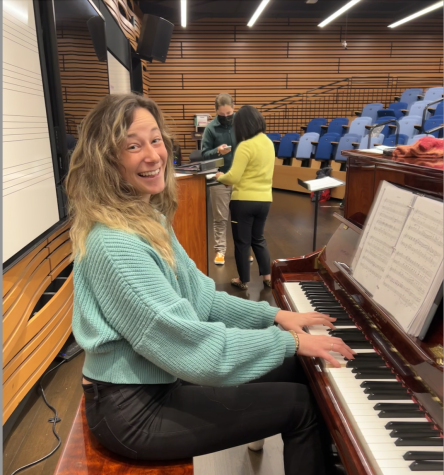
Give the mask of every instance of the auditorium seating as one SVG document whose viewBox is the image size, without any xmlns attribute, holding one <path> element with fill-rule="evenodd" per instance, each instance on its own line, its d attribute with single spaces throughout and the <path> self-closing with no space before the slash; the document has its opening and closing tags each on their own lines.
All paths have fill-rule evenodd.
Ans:
<svg viewBox="0 0 444 475">
<path fill-rule="evenodd" d="M 322 161 L 328 161 L 332 159 L 333 151 L 335 144 L 332 142 L 338 142 L 341 136 L 339 133 L 327 133 L 320 137 L 320 138 L 316 148 L 315 156 L 315 160 Z"/>
<path fill-rule="evenodd" d="M 386 146 L 393 147 L 397 145 L 406 145 L 408 142 L 409 138 L 407 135 L 403 134 L 399 134 L 398 137 L 398 142 L 396 145 L 396 134 L 392 134 L 386 137 L 385 137 L 382 143 L 382 145 Z"/>
<path fill-rule="evenodd" d="M 275 150 L 275 155 L 277 156 L 279 148 L 279 144 L 281 139 L 281 134 L 279 133 L 266 133 L 266 134 L 274 144 Z"/>
<path fill-rule="evenodd" d="M 336 118 L 331 120 L 327 127 L 327 125 L 325 125 L 321 126 L 321 129 L 327 134 L 333 133 L 338 134 L 341 136 L 345 134 L 349 121 L 347 118 L 342 117 L 340 118 Z"/>
<path fill-rule="evenodd" d="M 355 119 L 351 122 L 351 123 L 346 134 L 344 135 L 352 134 L 356 134 L 360 136 L 361 137 L 367 134 L 368 130 L 366 129 L 366 125 L 370 125 L 372 123 L 372 119 L 369 117 L 359 117 Z"/>
<path fill-rule="evenodd" d="M 338 144 L 336 148 L 335 156 L 334 158 L 336 162 L 346 162 L 347 158 L 341 155 L 342 150 L 351 150 L 355 148 L 354 144 L 359 142 L 361 135 L 349 133 L 341 137 Z"/>
<path fill-rule="evenodd" d="M 319 140 L 320 134 L 315 132 L 307 132 L 299 139 L 299 143 L 297 145 L 295 157 L 300 160 L 309 159 L 311 158 L 315 151 L 315 147 L 312 142 L 318 142 Z"/>
<path fill-rule="evenodd" d="M 408 104 L 404 102 L 394 102 L 389 105 L 387 109 L 381 109 L 377 111 L 377 114 L 378 118 L 381 117 L 392 116 L 398 119 L 402 118 L 406 114 L 408 113 Z"/>
<path fill-rule="evenodd" d="M 308 126 L 301 126 L 302 130 L 306 133 L 312 133 L 310 132 L 318 133 L 320 136 L 322 132 L 321 126 L 326 125 L 327 123 L 327 119 L 323 118 L 313 118 L 315 119 L 311 119 L 307 125 Z"/>
<path fill-rule="evenodd" d="M 428 89 L 424 96 L 423 100 L 429 102 L 431 102 L 439 99 L 443 97 L 443 87 L 436 87 Z"/>
<path fill-rule="evenodd" d="M 372 124 L 377 118 L 377 111 L 383 109 L 383 104 L 381 103 L 369 103 L 371 104 L 367 104 L 363 109 L 362 112 L 356 111 L 355 110 L 355 115 L 357 115 L 361 117 L 370 117 L 372 120 Z"/>
<path fill-rule="evenodd" d="M 443 116 L 433 116 L 424 122 L 422 131 L 423 133 L 432 135 L 437 138 L 441 138 L 442 136 L 442 129 L 432 132 L 431 130 L 443 124 Z"/>
<path fill-rule="evenodd" d="M 443 116 L 443 100 L 441 99 L 440 103 L 434 104 L 430 107 L 428 107 L 428 111 L 430 112 L 431 116 Z"/>
<path fill-rule="evenodd" d="M 410 109 L 410 106 L 415 102 L 419 100 L 418 96 L 420 96 L 423 94 L 423 90 L 420 88 L 409 88 L 411 89 L 406 89 L 399 98 L 394 98 L 397 99 L 401 102 L 407 103 L 408 105 L 408 109 Z"/>
<path fill-rule="evenodd" d="M 427 109 L 428 105 L 431 101 L 424 100 L 422 101 L 418 101 L 412 104 L 409 112 L 409 116 L 419 116 L 421 119 L 420 125 L 423 121 L 424 111 L 426 114 L 426 118 L 425 116 L 426 119 L 428 114 Z"/>
<path fill-rule="evenodd" d="M 373 125 L 384 124 L 382 123 L 386 122 L 392 118 L 390 117 L 380 117 L 379 119 L 378 117 Z M 385 124 L 387 125 L 381 126 L 384 127 L 380 130 L 380 134 L 381 133 L 385 136 L 389 135 L 389 124 Z"/>
<path fill-rule="evenodd" d="M 418 134 L 421 127 L 422 118 L 419 116 L 412 116 L 410 115 L 403 118 L 399 121 L 400 128 L 398 132 L 406 135 L 410 138 Z"/>
<path fill-rule="evenodd" d="M 297 145 L 297 143 L 293 143 L 299 141 L 300 135 L 301 134 L 295 133 L 286 133 L 281 139 L 277 155 L 277 158 L 282 159 L 288 159 L 295 156 L 294 152 Z"/>
<path fill-rule="evenodd" d="M 368 135 L 361 138 L 360 143 L 358 148 L 361 149 L 369 149 L 374 148 L 375 143 L 376 144 L 382 144 L 384 139 L 384 135 L 383 134 L 379 134 L 379 135 L 372 136 L 370 139 L 370 146 L 368 140 L 369 140 L 369 136 Z"/>
</svg>

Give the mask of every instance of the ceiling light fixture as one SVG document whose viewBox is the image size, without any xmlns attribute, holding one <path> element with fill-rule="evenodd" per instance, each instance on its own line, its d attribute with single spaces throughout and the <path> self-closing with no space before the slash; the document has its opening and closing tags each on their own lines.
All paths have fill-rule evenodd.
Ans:
<svg viewBox="0 0 444 475">
<path fill-rule="evenodd" d="M 181 0 L 181 26 L 185 28 L 187 23 L 187 0 Z"/>
<path fill-rule="evenodd" d="M 358 2 L 362 0 L 351 0 L 351 1 L 338 10 L 325 20 L 319 24 L 318 23 L 318 27 L 322 27 L 321 28 L 325 26 L 336 18 L 340 16 L 340 15 L 348 10 L 358 3 Z"/>
<path fill-rule="evenodd" d="M 262 0 L 261 4 L 259 6 L 251 18 L 247 25 L 248 27 L 252 27 L 255 22 L 265 8 L 267 4 L 268 4 L 270 0 Z"/>
<path fill-rule="evenodd" d="M 403 19 L 390 25 L 387 26 L 390 28 L 394 28 L 413 19 L 423 15 L 441 7 L 443 7 L 444 1 L 440 1 L 422 10 Z"/>
</svg>

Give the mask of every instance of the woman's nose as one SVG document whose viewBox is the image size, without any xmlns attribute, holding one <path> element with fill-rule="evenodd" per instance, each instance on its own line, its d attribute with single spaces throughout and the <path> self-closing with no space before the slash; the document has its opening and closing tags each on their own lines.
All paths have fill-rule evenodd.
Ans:
<svg viewBox="0 0 444 475">
<path fill-rule="evenodd" d="M 161 158 L 155 149 L 151 144 L 147 144 L 143 149 L 144 156 L 144 160 L 149 161 L 157 161 Z"/>
</svg>

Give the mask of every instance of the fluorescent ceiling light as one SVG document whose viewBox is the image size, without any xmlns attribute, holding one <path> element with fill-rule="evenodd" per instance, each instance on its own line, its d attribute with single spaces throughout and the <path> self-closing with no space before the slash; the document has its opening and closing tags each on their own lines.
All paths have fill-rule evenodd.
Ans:
<svg viewBox="0 0 444 475">
<path fill-rule="evenodd" d="M 250 20 L 247 25 L 247 26 L 252 27 L 255 22 L 265 8 L 267 4 L 268 4 L 270 0 L 262 0 L 261 4 L 259 6 Z"/>
<path fill-rule="evenodd" d="M 181 25 L 182 27 L 186 27 L 187 21 L 187 0 L 181 0 Z"/>
<path fill-rule="evenodd" d="M 351 1 L 338 10 L 325 20 L 319 24 L 318 23 L 318 27 L 322 27 L 321 28 L 325 26 L 343 13 L 350 9 L 351 8 L 355 5 L 362 0 L 351 0 Z"/>
<path fill-rule="evenodd" d="M 403 19 L 390 25 L 387 26 L 390 28 L 394 28 L 413 19 L 423 15 L 441 7 L 443 7 L 444 1 L 440 1 L 422 10 Z"/>
</svg>

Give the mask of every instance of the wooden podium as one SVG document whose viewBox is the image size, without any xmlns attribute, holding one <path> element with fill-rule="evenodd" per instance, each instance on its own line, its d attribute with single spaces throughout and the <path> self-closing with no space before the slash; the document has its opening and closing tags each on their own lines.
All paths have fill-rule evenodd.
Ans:
<svg viewBox="0 0 444 475">
<path fill-rule="evenodd" d="M 173 226 L 177 238 L 186 251 L 189 256 L 196 264 L 197 268 L 208 276 L 207 228 L 206 195 L 206 179 L 204 174 L 201 175 L 182 175 L 177 177 L 178 187 L 178 199 L 179 205 L 174 219 Z"/>
</svg>

